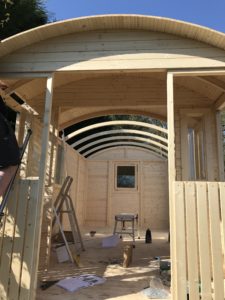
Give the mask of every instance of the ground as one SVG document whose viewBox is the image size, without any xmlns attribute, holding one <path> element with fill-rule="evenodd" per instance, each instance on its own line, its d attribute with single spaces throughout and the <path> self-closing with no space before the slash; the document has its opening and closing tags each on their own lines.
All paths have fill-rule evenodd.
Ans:
<svg viewBox="0 0 225 300">
<path fill-rule="evenodd" d="M 152 278 L 159 277 L 159 261 L 154 257 L 168 258 L 169 254 L 168 232 L 156 231 L 152 232 L 152 244 L 145 244 L 145 231 L 141 232 L 141 238 L 136 240 L 136 245 L 133 251 L 133 257 L 132 262 L 128 268 L 122 268 L 123 256 L 123 251 L 124 245 L 131 243 L 130 237 L 125 237 L 116 247 L 108 248 L 102 248 L 102 239 L 112 233 L 107 230 L 97 229 L 94 237 L 90 237 L 89 233 L 90 229 L 83 230 L 83 239 L 86 250 L 80 254 L 80 266 L 79 268 L 68 262 L 64 263 L 58 263 L 54 252 L 52 252 L 50 268 L 47 272 L 39 275 L 39 280 L 55 280 L 62 279 L 69 276 L 74 276 L 82 274 L 94 274 L 106 278 L 106 282 L 103 284 L 81 289 L 72 293 L 68 292 L 61 288 L 54 285 L 45 290 L 38 289 L 36 300 L 70 300 L 74 299 L 85 300 L 91 299 L 100 300 L 110 300 L 114 299 L 119 300 L 139 300 L 149 299 L 142 293 L 143 289 L 147 288 Z"/>
</svg>

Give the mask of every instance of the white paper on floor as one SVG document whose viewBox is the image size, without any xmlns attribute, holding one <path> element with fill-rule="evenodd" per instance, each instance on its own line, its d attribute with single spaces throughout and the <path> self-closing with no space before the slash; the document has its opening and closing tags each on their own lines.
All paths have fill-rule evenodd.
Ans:
<svg viewBox="0 0 225 300">
<path fill-rule="evenodd" d="M 103 278 L 93 275 L 89 274 L 85 275 L 83 275 L 76 277 L 69 277 L 59 281 L 56 285 L 70 292 L 74 292 L 79 289 L 85 287 L 87 287 L 95 285 L 104 283 L 106 280 L 107 279 Z"/>
<path fill-rule="evenodd" d="M 106 248 L 111 247 L 116 247 L 118 244 L 120 240 L 118 235 L 114 235 L 107 237 L 102 240 L 102 247 Z"/>
</svg>

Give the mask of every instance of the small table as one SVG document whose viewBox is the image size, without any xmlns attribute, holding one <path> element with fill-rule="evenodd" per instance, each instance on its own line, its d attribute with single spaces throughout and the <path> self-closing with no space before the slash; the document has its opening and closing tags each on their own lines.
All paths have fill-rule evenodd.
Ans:
<svg viewBox="0 0 225 300">
<path fill-rule="evenodd" d="M 126 234 L 130 235 L 133 239 L 134 244 L 135 242 L 135 229 L 134 222 L 136 219 L 136 225 L 138 228 L 138 214 L 126 213 L 122 213 L 115 215 L 115 222 L 113 234 L 117 234 L 115 233 L 122 235 L 122 234 Z M 127 222 L 131 222 L 131 226 L 132 225 L 131 229 L 126 229 L 125 224 Z M 117 230 L 117 225 L 119 221 L 121 224 L 121 228 Z"/>
</svg>

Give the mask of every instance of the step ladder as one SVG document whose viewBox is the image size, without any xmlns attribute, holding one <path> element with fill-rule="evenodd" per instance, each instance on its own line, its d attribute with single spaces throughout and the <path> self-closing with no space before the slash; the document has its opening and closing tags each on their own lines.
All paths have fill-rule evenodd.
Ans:
<svg viewBox="0 0 225 300">
<path fill-rule="evenodd" d="M 30 129 L 28 129 L 26 136 L 23 143 L 22 147 L 20 147 L 20 161 L 19 165 L 18 165 L 14 175 L 9 183 L 9 184 L 5 193 L 2 201 L 0 205 L 0 223 L 4 216 L 4 212 L 3 212 L 8 200 L 10 193 L 10 192 L 12 188 L 17 175 L 18 170 L 19 170 L 22 159 L 29 141 L 30 137 L 32 133 L 32 130 Z"/>
<path fill-rule="evenodd" d="M 69 194 L 69 192 L 71 185 L 73 181 L 73 177 L 67 176 L 64 181 L 62 186 L 53 206 L 53 214 L 54 214 L 52 222 L 52 230 L 56 223 L 59 227 L 59 230 L 62 236 L 67 251 L 69 256 L 70 260 L 78 266 L 79 266 L 78 261 L 78 257 L 80 254 L 80 250 L 85 251 L 84 245 L 82 239 L 78 223 L 73 204 L 72 200 Z M 74 257 L 72 253 L 65 235 L 61 221 L 61 215 L 64 214 L 68 214 L 68 217 L 72 233 L 73 240 L 75 252 L 75 256 Z"/>
</svg>

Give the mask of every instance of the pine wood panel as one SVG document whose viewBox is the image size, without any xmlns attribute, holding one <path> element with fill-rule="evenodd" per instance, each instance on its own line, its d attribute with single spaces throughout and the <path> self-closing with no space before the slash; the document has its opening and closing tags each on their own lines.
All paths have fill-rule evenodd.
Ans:
<svg viewBox="0 0 225 300">
<path fill-rule="evenodd" d="M 34 215 L 36 211 L 37 200 L 36 202 L 38 184 L 38 180 L 32 180 L 22 179 L 15 184 L 8 202 L 6 213 L 6 222 L 3 235 L 3 244 L 1 253 L 0 276 L 1 299 L 5 300 L 8 299 L 20 299 L 22 300 L 29 299 L 30 295 L 34 293 L 34 288 L 32 278 L 33 264 L 36 259 L 33 255 L 34 248 L 33 248 L 35 236 L 34 235 Z"/>
<path fill-rule="evenodd" d="M 166 68 L 166 66 L 173 68 L 179 65 L 181 67 L 200 67 L 208 65 L 215 66 L 224 66 L 225 57 L 224 51 L 195 41 L 164 34 L 160 33 L 139 32 L 123 31 L 113 32 L 109 33 L 107 39 L 105 34 L 93 32 L 71 35 L 48 40 L 38 45 L 33 45 L 23 49 L 20 53 L 6 56 L 0 65 L 2 71 L 42 71 L 65 70 L 72 69 L 77 70 L 118 69 L 122 68 L 126 69 L 135 68 Z"/>
<path fill-rule="evenodd" d="M 26 223 L 26 233 L 24 243 L 24 251 L 23 255 L 24 259 L 22 263 L 22 268 L 21 273 L 22 271 L 20 282 L 20 291 L 19 300 L 30 299 L 35 296 L 36 284 L 33 278 L 37 276 L 36 275 L 37 270 L 34 266 L 34 262 L 37 262 L 37 258 L 34 254 L 35 250 L 35 228 L 34 215 L 36 215 L 37 207 L 37 200 L 36 202 L 38 191 L 38 186 L 39 182 L 34 180 L 29 182 L 30 186 L 31 186 L 30 195 L 28 206 L 28 211 Z"/>
<path fill-rule="evenodd" d="M 224 299 L 224 285 L 223 262 L 223 251 L 222 244 L 224 238 L 220 228 L 224 228 L 224 199 L 224 183 L 214 182 L 175 182 L 175 206 L 179 208 L 176 214 L 176 232 L 174 233 L 176 238 L 176 243 L 173 242 L 172 247 L 176 247 L 176 258 L 175 265 L 178 283 L 177 287 L 178 299 L 182 296 L 185 297 L 188 289 L 190 299 L 199 299 L 199 295 L 203 300 L 212 299 Z M 186 219 L 186 226 L 181 225 Z M 220 219 L 222 215 L 222 225 Z M 182 205 L 185 201 L 185 207 Z M 186 270 L 186 263 L 188 267 Z"/>
<path fill-rule="evenodd" d="M 107 217 L 107 207 L 108 185 L 108 166 L 107 161 L 101 163 L 93 161 L 89 161 L 87 166 L 88 174 L 87 200 L 86 205 L 86 212 L 85 223 L 90 225 L 90 222 L 99 222 L 103 225 L 106 225 Z"/>
<path fill-rule="evenodd" d="M 220 215 L 218 183 L 212 183 L 208 183 L 208 190 L 209 212 L 210 228 L 211 242 L 212 264 L 213 277 L 214 287 L 214 298 L 220 300 L 224 299 L 224 283 L 223 268 L 222 251 L 221 238 L 220 219 Z"/>
<path fill-rule="evenodd" d="M 172 247 L 176 247 L 175 251 L 176 255 L 173 259 L 173 263 L 175 263 L 175 267 L 176 271 L 174 280 L 176 281 L 176 285 L 177 300 L 187 300 L 187 289 L 186 260 L 187 262 L 186 255 L 186 243 L 185 220 L 185 209 L 184 186 L 182 182 L 175 183 L 174 189 L 175 203 L 174 202 L 175 207 L 174 211 L 175 223 L 175 230 L 174 235 L 175 241 L 174 241 Z"/>
<path fill-rule="evenodd" d="M 11 193 L 6 209 L 6 218 L 4 230 L 3 235 L 2 247 L 0 261 L 1 262 L 0 267 L 0 294 L 3 300 L 6 300 L 8 296 L 9 281 L 11 269 L 11 262 L 13 247 L 14 236 L 14 232 L 16 224 L 16 214 L 18 202 L 18 184 L 13 186 L 14 187 Z"/>
<path fill-rule="evenodd" d="M 203 300 L 212 300 L 211 274 L 211 269 L 210 264 L 211 260 L 210 253 L 210 243 L 209 236 L 210 238 L 209 229 L 208 206 L 206 182 L 200 182 L 196 184 L 197 202 L 198 231 L 199 233 L 198 237 L 199 239 L 199 255 L 200 267 L 201 289 L 201 295 Z"/>
<path fill-rule="evenodd" d="M 105 16 L 99 16 L 85 17 L 57 22 L 40 27 L 27 32 L 18 34 L 14 38 L 8 39 L 2 43 L 0 54 L 2 56 L 15 50 L 53 37 L 61 36 L 65 36 L 71 33 L 78 32 L 85 32 L 97 30 L 105 31 L 110 30 L 138 30 L 144 32 L 148 31 L 151 32 L 165 32 L 169 34 L 174 34 L 182 38 L 187 37 L 191 39 L 197 40 L 225 49 L 224 34 L 210 30 L 204 27 L 180 21 L 159 17 L 132 15 L 107 15 Z"/>
<path fill-rule="evenodd" d="M 143 228 L 158 229 L 168 229 L 169 225 L 169 214 L 168 191 L 168 173 L 167 169 L 168 167 L 167 162 L 153 161 L 142 161 L 141 186 L 141 202 L 143 207 L 142 220 Z"/>
<path fill-rule="evenodd" d="M 197 227 L 197 220 L 196 205 L 195 182 L 190 182 L 185 184 L 185 200 L 186 220 L 187 242 L 187 253 L 188 279 L 189 295 L 190 299 L 196 299 L 194 300 L 200 299 L 199 290 L 199 281 L 198 258 L 198 245 L 197 240 L 198 242 Z"/>
</svg>

